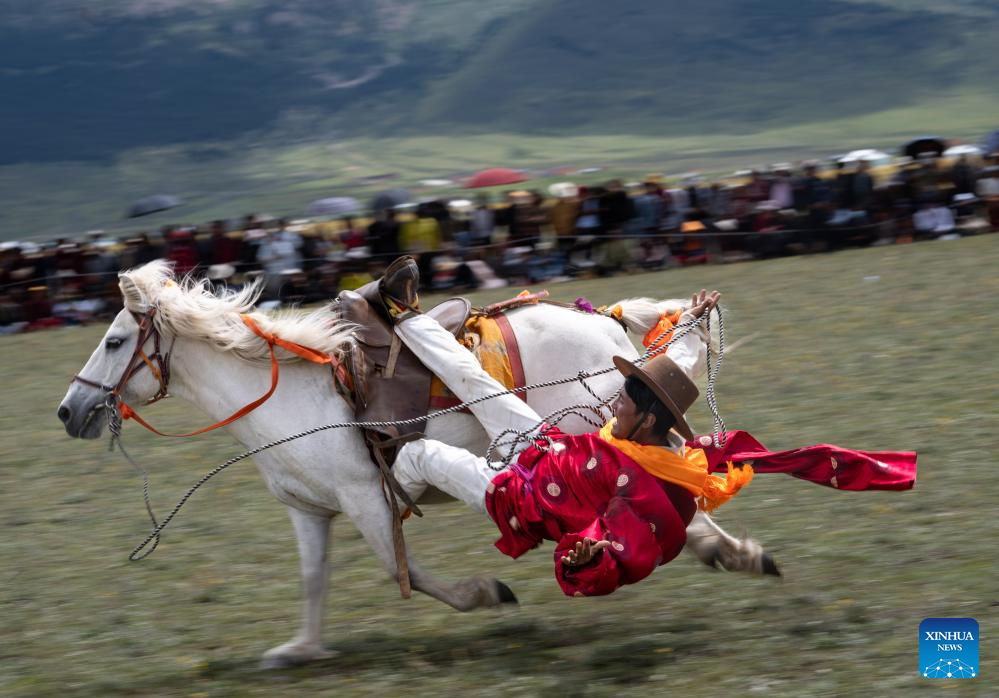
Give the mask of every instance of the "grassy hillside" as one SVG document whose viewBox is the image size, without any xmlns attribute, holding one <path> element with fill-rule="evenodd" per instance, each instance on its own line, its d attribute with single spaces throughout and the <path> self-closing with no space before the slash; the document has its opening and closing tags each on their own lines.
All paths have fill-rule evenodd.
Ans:
<svg viewBox="0 0 999 698">
<path fill-rule="evenodd" d="M 541 169 L 558 165 L 600 166 L 604 169 L 580 181 L 602 181 L 614 175 L 635 179 L 651 172 L 679 173 L 693 169 L 727 173 L 738 167 L 829 155 L 856 147 L 878 146 L 892 151 L 908 138 L 925 132 L 945 129 L 948 135 L 975 141 L 998 125 L 999 94 L 944 93 L 923 104 L 840 118 L 832 108 L 825 120 L 740 134 L 709 132 L 688 135 L 572 134 L 559 137 L 511 132 L 456 136 L 436 135 L 355 138 L 326 142 L 238 141 L 234 143 L 132 149 L 119 155 L 113 163 L 43 163 L 0 166 L 0 190 L 4 191 L 5 206 L 0 208 L 0 239 L 43 238 L 97 228 L 113 231 L 135 231 L 174 222 L 201 222 L 253 212 L 300 216 L 311 199 L 346 194 L 363 197 L 382 186 L 402 184 L 427 197 L 462 190 L 422 189 L 414 184 L 421 178 L 459 175 L 487 165 L 498 164 Z M 156 190 L 181 194 L 187 204 L 172 212 L 130 222 L 121 218 L 129 202 Z M 361 177 L 396 172 L 398 179 L 379 185 L 362 183 Z M 540 188 L 557 178 L 534 178 L 529 186 Z M 208 148 L 218 156 L 207 162 L 200 154 Z"/>
<path fill-rule="evenodd" d="M 609 9 L 601 0 L 531 0 L 486 4 L 455 0 L 421 3 L 312 0 L 222 0 L 207 5 L 186 0 L 89 3 L 82 7 L 52 0 L 31 4 L 0 9 L 0 90 L 7 97 L 0 108 L 0 163 L 97 159 L 107 162 L 127 148 L 233 140 L 245 134 L 269 133 L 288 142 L 404 132 L 417 135 L 457 130 L 469 133 L 702 133 L 706 129 L 740 133 L 826 118 L 832 106 L 841 117 L 923 102 L 941 89 L 985 90 L 999 67 L 999 9 L 970 1 L 913 5 L 885 0 L 643 1 Z M 208 146 L 198 153 L 207 162 L 219 155 Z"/>
<path fill-rule="evenodd" d="M 730 0 L 628 4 L 609 12 L 601 0 L 553 0 L 522 16 L 463 69 L 434 90 L 421 113 L 423 120 L 442 122 L 472 129 L 483 123 L 552 134 L 581 130 L 604 133 L 748 133 L 776 126 L 825 120 L 830 115 L 851 116 L 925 102 L 940 90 L 982 91 L 991 83 L 999 61 L 991 48 L 999 39 L 999 14 L 994 10 L 988 19 L 834 0 L 771 0 L 767 2 L 734 2 Z"/>
<path fill-rule="evenodd" d="M 292 526 L 249 462 L 235 465 L 194 495 L 151 558 L 135 565 L 124 558 L 147 532 L 139 477 L 102 443 L 69 440 L 55 416 L 56 405 L 105 328 L 72 328 L 0 338 L 5 365 L 5 399 L 0 407 L 0 618 L 0 696 L 358 696 L 649 697 L 662 695 L 808 697 L 990 695 L 988 677 L 960 682 L 926 681 L 916 673 L 918 625 L 926 617 L 976 617 L 986 639 L 999 634 L 995 582 L 999 527 L 992 512 L 999 494 L 995 472 L 995 346 L 999 236 L 983 237 L 736 265 L 693 268 L 553 286 L 553 298 L 570 301 L 582 293 L 596 304 L 636 295 L 678 296 L 705 286 L 725 291 L 728 340 L 755 337 L 726 358 L 718 383 L 718 403 L 730 427 L 746 427 L 774 449 L 826 441 L 859 448 L 918 450 L 919 478 L 912 492 L 840 492 L 779 475 L 759 476 L 718 515 L 732 533 L 750 532 L 776 553 L 786 575 L 781 582 L 710 572 L 684 555 L 641 583 L 600 599 L 565 599 L 551 576 L 551 544 L 514 562 L 493 550 L 494 526 L 457 504 L 429 508 L 425 519 L 406 522 L 407 539 L 422 566 L 449 579 L 480 573 L 509 582 L 523 604 L 506 612 L 459 614 L 421 595 L 404 602 L 352 525 L 346 520 L 334 524 L 330 558 L 333 567 L 325 640 L 339 655 L 314 667 L 272 673 L 255 669 L 260 653 L 291 636 L 298 618 L 299 583 Z M 219 432 L 188 440 L 158 439 L 130 423 L 124 431 L 131 453 L 151 471 L 153 503 L 162 513 L 208 468 L 243 450 Z M 163 429 L 180 430 L 201 422 L 188 406 L 169 399 L 143 413 Z M 710 416 L 699 400 L 692 423 L 709 426 Z M 511 294 L 503 289 L 473 298 L 483 304 Z M 970 321 L 955 320 L 954 308 L 971 308 Z"/>
</svg>

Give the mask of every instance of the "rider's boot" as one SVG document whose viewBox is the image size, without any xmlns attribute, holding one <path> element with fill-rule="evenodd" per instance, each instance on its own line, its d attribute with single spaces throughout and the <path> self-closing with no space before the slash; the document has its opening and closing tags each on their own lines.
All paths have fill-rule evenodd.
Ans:
<svg viewBox="0 0 999 698">
<path fill-rule="evenodd" d="M 389 312 L 393 319 L 419 309 L 419 299 L 418 295 L 419 281 L 419 270 L 415 260 L 409 256 L 402 256 L 392 262 L 379 282 L 379 291 Z"/>
</svg>

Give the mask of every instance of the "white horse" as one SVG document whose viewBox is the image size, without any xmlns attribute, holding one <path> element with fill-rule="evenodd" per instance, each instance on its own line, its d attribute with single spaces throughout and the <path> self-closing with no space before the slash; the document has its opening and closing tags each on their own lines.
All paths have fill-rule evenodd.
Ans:
<svg viewBox="0 0 999 698">
<path fill-rule="evenodd" d="M 160 336 L 160 352 L 170 352 L 169 393 L 195 405 L 214 420 L 221 420 L 264 393 L 270 384 L 269 346 L 239 318 L 248 312 L 263 330 L 322 352 L 339 354 L 351 340 L 351 327 L 338 326 L 329 307 L 307 314 L 268 315 L 252 311 L 259 287 L 215 295 L 204 282 L 174 281 L 168 263 L 157 261 L 119 275 L 125 305 L 61 402 L 58 413 L 70 437 L 99 438 L 107 421 L 103 413 L 108 388 L 117 385 L 138 348 L 151 355 L 155 350 L 153 338 L 136 348 L 140 327 L 137 320 L 154 307 L 153 323 Z M 304 595 L 302 624 L 293 639 L 268 651 L 263 658 L 267 666 L 299 664 L 328 656 L 320 640 L 328 578 L 328 540 L 332 517 L 341 512 L 349 516 L 391 575 L 397 578 L 390 509 L 382 493 L 379 473 L 358 429 L 326 430 L 254 456 L 269 491 L 287 506 L 298 540 Z M 520 344 L 526 382 L 531 384 L 604 368 L 613 354 L 636 358 L 638 354 L 617 321 L 544 304 L 520 308 L 507 315 Z M 247 449 L 319 425 L 354 420 L 350 406 L 330 388 L 330 371 L 280 350 L 280 384 L 270 400 L 226 428 Z M 698 514 L 688 529 L 688 545 L 704 563 L 761 574 L 777 572 L 772 560 L 753 540 L 737 540 L 722 531 L 706 514 Z M 508 588 L 497 580 L 477 577 L 446 583 L 427 572 L 409 556 L 412 587 L 462 611 L 516 600 Z M 427 436 L 482 454 L 489 442 L 484 432 L 471 415 L 453 414 L 427 421 Z M 595 402 L 582 385 L 574 383 L 528 392 L 528 403 L 542 416 L 568 405 Z M 683 301 L 622 300 L 623 320 L 631 331 L 647 333 L 664 310 L 682 307 Z M 153 397 L 163 386 L 141 362 L 120 393 L 123 400 L 136 406 Z M 620 388 L 623 378 L 615 371 L 587 381 L 596 393 L 605 397 Z M 559 424 L 564 430 L 580 433 L 593 428 L 572 416 Z"/>
</svg>

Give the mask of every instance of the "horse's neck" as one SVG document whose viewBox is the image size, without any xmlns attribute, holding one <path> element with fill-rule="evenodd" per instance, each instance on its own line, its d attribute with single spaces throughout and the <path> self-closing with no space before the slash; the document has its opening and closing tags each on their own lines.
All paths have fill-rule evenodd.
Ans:
<svg viewBox="0 0 999 698">
<path fill-rule="evenodd" d="M 244 361 L 230 354 L 216 350 L 202 342 L 178 338 L 171 363 L 170 393 L 195 405 L 215 421 L 221 420 L 265 394 L 272 383 L 270 363 Z M 351 414 L 346 402 L 337 396 L 330 385 L 330 373 L 310 364 L 292 363 L 280 365 L 279 387 L 272 397 L 258 409 L 232 425 L 233 434 L 243 442 L 250 436 L 255 443 L 263 436 L 273 433 L 286 436 L 286 429 L 298 426 L 295 431 L 320 423 L 348 420 Z"/>
</svg>

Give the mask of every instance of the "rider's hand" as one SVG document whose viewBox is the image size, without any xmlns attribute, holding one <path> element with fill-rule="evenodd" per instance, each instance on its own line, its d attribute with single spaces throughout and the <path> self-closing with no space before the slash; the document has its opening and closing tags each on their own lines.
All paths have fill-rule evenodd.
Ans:
<svg viewBox="0 0 999 698">
<path fill-rule="evenodd" d="M 703 289 L 698 293 L 694 293 L 691 298 L 691 307 L 685 311 L 684 314 L 689 314 L 696 318 L 701 317 L 704 313 L 709 312 L 716 307 L 720 299 L 721 295 L 717 290 L 712 291 L 710 295 Z"/>
<path fill-rule="evenodd" d="M 565 555 L 561 558 L 563 565 L 571 567 L 578 567 L 586 564 L 593 560 L 600 551 L 610 546 L 610 542 L 606 540 L 597 541 L 590 538 L 585 538 L 581 541 L 576 543 L 575 548 L 567 551 Z"/>
</svg>

